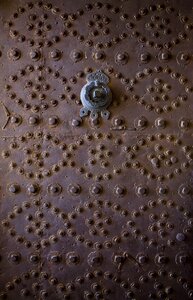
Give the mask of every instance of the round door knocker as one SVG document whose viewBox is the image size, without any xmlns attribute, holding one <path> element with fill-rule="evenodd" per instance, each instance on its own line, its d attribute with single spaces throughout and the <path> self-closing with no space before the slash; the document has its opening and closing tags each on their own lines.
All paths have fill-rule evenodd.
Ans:
<svg viewBox="0 0 193 300">
<path fill-rule="evenodd" d="M 90 111 L 90 116 L 92 120 L 97 119 L 100 113 L 102 118 L 108 119 L 110 115 L 109 111 L 107 109 L 110 104 L 112 100 L 112 94 L 110 88 L 108 87 L 109 79 L 101 70 L 92 73 L 87 76 L 86 81 L 87 79 L 87 84 L 84 85 L 81 91 L 80 97 L 83 106 L 80 111 L 80 116 L 83 117 L 87 116 Z"/>
</svg>

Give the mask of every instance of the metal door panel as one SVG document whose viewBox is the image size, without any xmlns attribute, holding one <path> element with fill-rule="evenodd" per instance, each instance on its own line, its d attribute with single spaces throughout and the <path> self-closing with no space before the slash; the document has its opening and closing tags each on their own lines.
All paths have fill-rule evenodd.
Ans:
<svg viewBox="0 0 193 300">
<path fill-rule="evenodd" d="M 193 155 L 192 128 L 192 28 L 192 1 L 128 1 L 124 0 L 104 2 L 86 1 L 9 1 L 0 1 L 0 59 L 1 73 L 0 86 L 1 90 L 0 107 L 1 198 L 0 209 L 1 216 L 0 299 L 114 299 L 172 299 L 177 300 L 193 298 L 192 265 L 192 191 L 193 187 L 192 159 Z M 79 117 L 82 104 L 80 96 L 81 90 L 88 80 L 88 74 L 101 70 L 109 79 L 109 87 L 113 96 L 113 102 L 109 105 L 110 119 L 101 118 L 92 119 L 92 112 L 84 117 Z"/>
</svg>

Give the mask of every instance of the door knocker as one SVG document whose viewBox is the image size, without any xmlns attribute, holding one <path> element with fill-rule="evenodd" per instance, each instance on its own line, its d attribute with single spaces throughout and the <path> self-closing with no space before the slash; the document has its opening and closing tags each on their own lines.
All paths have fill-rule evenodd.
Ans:
<svg viewBox="0 0 193 300">
<path fill-rule="evenodd" d="M 108 86 L 109 80 L 108 76 L 104 74 L 101 70 L 97 70 L 97 71 L 92 73 L 87 76 L 86 81 L 87 79 L 87 84 L 84 85 L 81 91 L 80 98 L 83 106 L 80 110 L 80 116 L 83 117 L 87 116 L 90 111 L 90 118 L 93 120 L 98 118 L 100 113 L 102 118 L 108 119 L 110 115 L 110 113 L 107 109 L 110 104 L 112 101 L 112 94 L 110 89 Z"/>
</svg>

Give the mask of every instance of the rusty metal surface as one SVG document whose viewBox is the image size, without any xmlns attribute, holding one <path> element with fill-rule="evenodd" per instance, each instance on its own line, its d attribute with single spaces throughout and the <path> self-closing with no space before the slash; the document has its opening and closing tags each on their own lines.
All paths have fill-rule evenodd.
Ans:
<svg viewBox="0 0 193 300">
<path fill-rule="evenodd" d="M 0 153 L 1 157 L 0 188 L 1 199 L 0 204 L 0 299 L 73 299 L 77 300 L 88 299 L 134 299 L 138 300 L 155 299 L 177 300 L 193 299 L 193 263 L 192 258 L 193 234 L 193 206 L 192 202 L 193 182 L 192 162 L 193 156 L 192 122 L 193 108 L 193 10 L 192 1 L 139 1 L 113 0 L 106 2 L 61 0 L 47 1 L 2 1 L 0 3 L 0 116 Z M 110 118 L 93 119 L 88 116 L 80 117 L 81 102 L 80 93 L 88 75 L 100 69 L 110 79 L 109 86 L 114 99 L 109 106 Z"/>
</svg>

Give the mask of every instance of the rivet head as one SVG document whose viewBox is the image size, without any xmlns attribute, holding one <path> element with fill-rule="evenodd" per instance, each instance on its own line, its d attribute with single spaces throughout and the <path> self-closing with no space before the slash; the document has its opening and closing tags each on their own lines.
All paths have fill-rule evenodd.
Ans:
<svg viewBox="0 0 193 300">
<path fill-rule="evenodd" d="M 176 237 L 177 241 L 181 242 L 185 240 L 186 238 L 185 234 L 181 233 L 177 233 Z"/>
<path fill-rule="evenodd" d="M 36 195 L 39 191 L 39 186 L 36 184 L 30 184 L 27 186 L 27 190 L 28 194 L 32 195 Z"/>
<path fill-rule="evenodd" d="M 12 183 L 14 184 L 10 184 L 8 188 L 9 192 L 15 194 L 19 192 L 20 190 L 20 186 L 17 184 L 16 184 Z"/>
<path fill-rule="evenodd" d="M 71 265 L 75 265 L 79 263 L 80 259 L 79 254 L 78 256 L 75 252 L 71 252 L 69 253 L 68 253 L 66 257 L 67 263 Z"/>
<path fill-rule="evenodd" d="M 123 65 L 127 63 L 129 58 L 129 56 L 127 52 L 119 52 L 121 53 L 117 53 L 115 57 L 115 61 L 117 64 L 121 64 Z"/>
<path fill-rule="evenodd" d="M 93 118 L 93 120 L 91 116 L 90 124 L 93 126 L 96 126 L 100 124 L 100 122 L 98 118 Z"/>
<path fill-rule="evenodd" d="M 50 127 L 54 127 L 58 125 L 59 124 L 59 120 L 57 116 L 51 116 L 50 118 L 49 116 L 48 123 Z"/>
<path fill-rule="evenodd" d="M 21 293 L 21 295 L 25 297 L 30 295 L 30 291 L 28 289 L 24 288 L 25 289 L 22 289 L 20 293 Z"/>
<path fill-rule="evenodd" d="M 171 57 L 171 56 L 170 52 L 166 51 L 161 51 L 158 56 L 160 57 L 158 58 L 162 61 L 168 61 Z"/>
<path fill-rule="evenodd" d="M 31 116 L 30 116 L 28 120 L 29 125 L 33 126 L 38 125 L 39 121 L 39 117 L 35 115 Z"/>
<path fill-rule="evenodd" d="M 166 126 L 166 120 L 162 118 L 159 118 L 155 120 L 155 124 L 157 128 L 165 128 Z"/>
<path fill-rule="evenodd" d="M 144 255 L 140 255 L 138 258 L 139 263 L 141 264 L 145 264 L 147 261 L 147 257 Z"/>
<path fill-rule="evenodd" d="M 73 195 L 77 195 L 80 194 L 81 190 L 81 187 L 79 185 L 75 184 L 71 184 L 68 188 L 69 193 Z"/>
<path fill-rule="evenodd" d="M 164 186 L 162 186 L 157 189 L 158 194 L 163 195 L 167 194 L 168 192 L 168 188 Z"/>
<path fill-rule="evenodd" d="M 157 254 L 155 258 L 156 263 L 162 265 L 167 263 L 168 259 L 164 254 Z"/>
<path fill-rule="evenodd" d="M 83 57 L 83 53 L 81 51 L 77 50 L 73 50 L 70 55 L 70 56 L 72 60 L 72 61 L 76 62 L 80 61 Z"/>
<path fill-rule="evenodd" d="M 189 59 L 189 55 L 184 53 L 182 53 L 180 57 L 182 61 L 187 61 Z"/>
<path fill-rule="evenodd" d="M 191 195 L 192 193 L 190 186 L 185 184 L 183 184 L 179 187 L 178 191 L 181 197 L 185 197 L 186 199 L 186 197 Z"/>
<path fill-rule="evenodd" d="M 125 189 L 123 186 L 116 186 L 114 190 L 116 195 L 119 196 L 123 196 L 124 195 L 126 190 Z"/>
<path fill-rule="evenodd" d="M 62 55 L 61 53 L 62 52 L 56 49 L 55 49 L 51 51 L 50 54 L 50 58 L 51 58 L 56 61 L 60 59 Z"/>
<path fill-rule="evenodd" d="M 184 130 L 189 128 L 190 126 L 190 120 L 183 118 L 182 118 L 179 123 L 179 127 L 182 129 L 184 129 Z"/>
<path fill-rule="evenodd" d="M 180 252 L 179 254 L 178 252 L 175 258 L 176 265 L 177 264 L 183 264 L 183 265 L 189 262 L 189 255 L 185 252 Z"/>
<path fill-rule="evenodd" d="M 91 193 L 93 194 L 97 194 L 97 195 L 102 193 L 102 189 L 101 185 L 97 184 L 93 184 L 95 185 L 92 185 L 91 189 Z"/>
<path fill-rule="evenodd" d="M 48 293 L 46 290 L 42 290 L 41 289 L 40 294 L 43 299 L 48 297 L 49 294 Z"/>
<path fill-rule="evenodd" d="M 136 192 L 138 196 L 147 196 L 148 194 L 148 188 L 145 186 L 139 186 L 136 188 Z"/>
<path fill-rule="evenodd" d="M 37 61 L 39 60 L 41 56 L 41 52 L 38 50 L 31 50 L 30 52 L 30 56 L 32 60 Z"/>
<path fill-rule="evenodd" d="M 48 187 L 48 192 L 53 195 L 59 195 L 61 193 L 62 187 L 58 184 L 50 184 Z"/>
<path fill-rule="evenodd" d="M 56 264 L 60 263 L 62 259 L 62 257 L 60 253 L 56 251 L 52 251 L 54 252 L 50 252 L 48 256 L 48 259 L 51 263 Z"/>
<path fill-rule="evenodd" d="M 89 265 L 93 267 L 100 266 L 102 264 L 103 258 L 102 254 L 101 254 L 97 252 L 92 252 L 88 255 L 88 259 L 87 260 Z"/>
<path fill-rule="evenodd" d="M 40 258 L 38 254 L 31 254 L 29 259 L 31 260 L 29 261 L 35 264 L 39 262 L 40 260 Z"/>
<path fill-rule="evenodd" d="M 18 252 L 11 252 L 8 256 L 9 261 L 13 263 L 18 264 L 21 260 L 21 254 Z"/>
<path fill-rule="evenodd" d="M 193 299 L 193 290 L 190 290 L 188 293 L 189 298 L 192 299 Z"/>
<path fill-rule="evenodd" d="M 124 255 L 120 254 L 114 254 L 113 257 L 113 261 L 114 263 L 120 265 L 118 264 L 122 264 L 125 260 L 125 259 Z"/>
<path fill-rule="evenodd" d="M 185 65 L 189 63 L 191 58 L 190 54 L 185 52 L 179 52 L 177 55 L 177 60 L 178 64 L 183 65 Z"/>
<path fill-rule="evenodd" d="M 79 127 L 81 125 L 82 121 L 81 119 L 77 118 L 75 119 L 73 119 L 71 124 L 72 124 L 73 127 Z"/>
<path fill-rule="evenodd" d="M 10 122 L 11 120 L 11 124 L 18 126 L 19 125 L 22 123 L 22 119 L 20 115 L 14 115 L 12 116 Z"/>
<path fill-rule="evenodd" d="M 21 55 L 21 51 L 20 50 L 16 48 L 13 48 L 9 50 L 8 53 L 8 58 L 14 61 L 18 60 L 19 58 L 20 60 Z"/>
<path fill-rule="evenodd" d="M 95 52 L 93 56 L 95 60 L 99 61 L 97 60 L 103 60 L 105 57 L 105 53 L 102 51 L 98 51 L 96 52 Z"/>
<path fill-rule="evenodd" d="M 140 58 L 141 62 L 146 63 L 151 59 L 151 55 L 148 53 L 142 53 L 140 56 Z"/>
<path fill-rule="evenodd" d="M 185 255 L 181 255 L 179 258 L 179 262 L 180 264 L 184 264 L 187 263 L 188 259 L 189 258 Z"/>
<path fill-rule="evenodd" d="M 113 122 L 115 126 L 119 126 L 123 125 L 124 121 L 123 118 L 114 118 Z"/>
<path fill-rule="evenodd" d="M 143 116 L 140 117 L 136 119 L 135 120 L 134 122 L 135 128 L 140 129 L 142 129 L 146 127 L 148 123 L 147 119 Z"/>
</svg>

